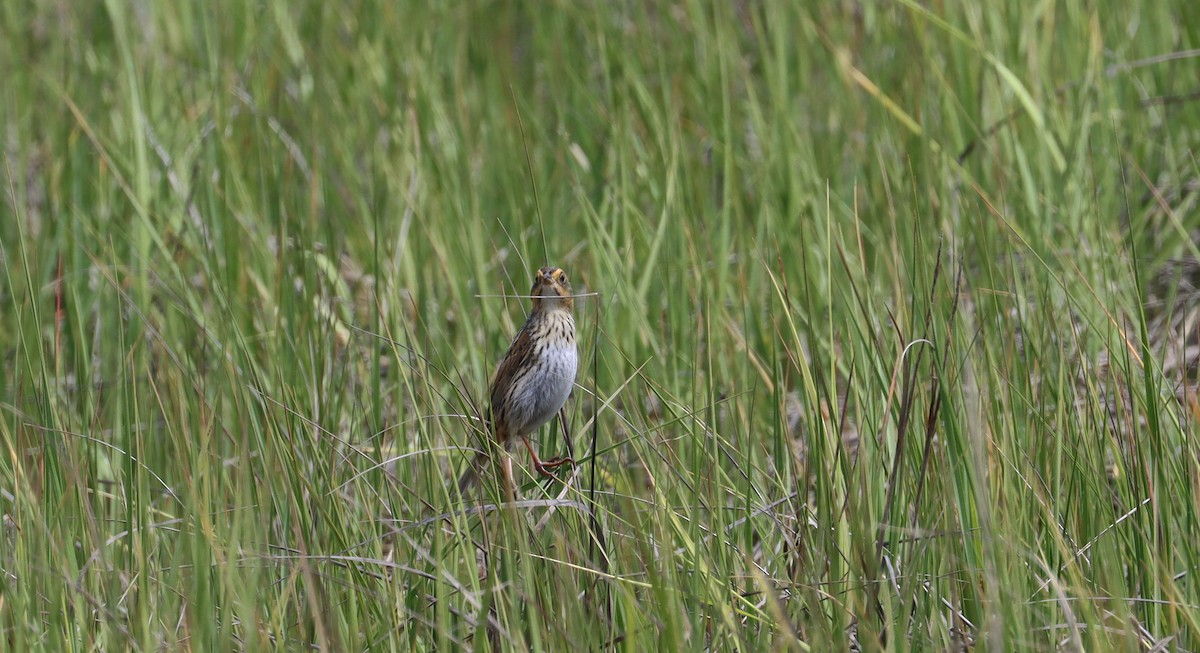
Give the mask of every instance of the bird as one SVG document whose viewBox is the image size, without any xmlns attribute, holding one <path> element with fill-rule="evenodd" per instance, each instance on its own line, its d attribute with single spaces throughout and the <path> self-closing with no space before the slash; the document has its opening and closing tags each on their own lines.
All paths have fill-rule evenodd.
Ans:
<svg viewBox="0 0 1200 653">
<path fill-rule="evenodd" d="M 533 467 L 542 476 L 553 476 L 550 470 L 575 461 L 567 456 L 542 461 L 528 437 L 562 411 L 572 391 L 578 367 L 576 329 L 573 314 L 574 300 L 568 275 L 560 268 L 548 266 L 536 270 L 530 292 L 532 308 L 524 324 L 515 336 L 491 380 L 487 416 L 488 431 L 498 446 L 507 447 L 519 438 L 529 452 Z M 486 451 L 480 451 L 459 480 L 460 493 L 465 491 L 477 478 L 488 458 Z M 506 494 L 511 494 L 513 486 L 511 460 L 505 459 L 501 464 Z"/>
</svg>

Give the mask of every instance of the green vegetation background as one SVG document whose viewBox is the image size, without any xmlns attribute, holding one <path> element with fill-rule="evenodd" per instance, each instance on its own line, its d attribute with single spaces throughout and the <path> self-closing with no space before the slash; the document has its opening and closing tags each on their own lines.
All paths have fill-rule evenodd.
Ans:
<svg viewBox="0 0 1200 653">
<path fill-rule="evenodd" d="M 0 12 L 0 650 L 522 650 L 1200 650 L 1200 469 L 1189 370 L 1200 180 L 1200 15 L 1189 0 L 1154 2 L 486 2 L 5 2 Z M 518 507 L 494 512 L 495 490 L 461 497 L 450 482 L 483 439 L 477 418 L 489 373 L 523 318 L 530 272 L 547 260 L 568 269 L 577 287 L 584 364 L 568 417 L 579 472 L 541 483 L 526 474 Z M 540 448 L 560 454 L 564 434 L 546 428 Z"/>
</svg>

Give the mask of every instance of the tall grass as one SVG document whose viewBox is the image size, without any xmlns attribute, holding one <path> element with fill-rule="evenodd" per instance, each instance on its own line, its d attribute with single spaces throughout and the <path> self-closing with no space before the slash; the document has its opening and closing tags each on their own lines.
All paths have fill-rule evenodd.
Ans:
<svg viewBox="0 0 1200 653">
<path fill-rule="evenodd" d="M 1200 22 L 1188 3 L 787 3 L 148 3 L 2 3 L 0 7 L 0 95 L 5 197 L 0 214 L 0 650 L 572 650 L 1194 650 L 1200 647 L 1199 455 L 1192 355 L 1197 253 L 1196 67 Z M 577 310 L 584 363 L 563 429 L 545 428 L 542 451 L 573 451 L 580 466 L 552 482 L 531 477 L 520 455 L 521 501 L 501 509 L 495 483 L 461 496 L 452 480 L 486 439 L 481 419 L 488 375 L 523 318 L 529 273 L 547 261 L 565 267 L 582 293 Z"/>
</svg>

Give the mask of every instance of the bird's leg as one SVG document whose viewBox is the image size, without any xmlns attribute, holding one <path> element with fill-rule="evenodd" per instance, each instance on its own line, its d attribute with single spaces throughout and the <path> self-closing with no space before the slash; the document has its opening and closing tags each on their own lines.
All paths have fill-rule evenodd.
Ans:
<svg viewBox="0 0 1200 653">
<path fill-rule="evenodd" d="M 569 463 L 573 465 L 574 461 L 569 457 L 561 457 L 546 461 L 541 460 L 534 449 L 527 436 L 522 436 L 522 440 L 531 457 L 534 469 L 542 476 L 554 476 L 550 470 L 565 464 Z"/>
<path fill-rule="evenodd" d="M 568 463 L 574 466 L 575 462 L 573 458 L 573 454 L 570 433 L 567 425 L 566 406 L 559 409 L 558 416 L 562 429 L 563 437 L 567 450 L 567 455 L 546 461 L 540 461 L 543 468 L 551 469 Z"/>
</svg>

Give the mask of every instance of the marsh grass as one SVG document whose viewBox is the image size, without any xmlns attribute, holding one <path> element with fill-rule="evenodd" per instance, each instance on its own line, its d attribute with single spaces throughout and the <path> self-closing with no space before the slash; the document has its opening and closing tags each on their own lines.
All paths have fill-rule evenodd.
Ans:
<svg viewBox="0 0 1200 653">
<path fill-rule="evenodd" d="M 698 650 L 1196 650 L 1200 614 L 1195 375 L 1190 369 L 1194 299 L 1197 218 L 1196 14 L 1187 3 L 757 3 L 150 3 L 4 3 L 0 8 L 0 94 L 5 200 L 0 206 L 0 648 L 7 650 Z M 494 483 L 461 497 L 452 481 L 485 437 L 479 421 L 487 376 L 524 317 L 526 278 L 546 250 L 576 281 L 584 363 L 567 419 L 578 468 L 551 482 L 525 476 L 519 503 L 500 509 Z M 567 448 L 557 424 L 539 438 L 543 452 Z"/>
</svg>

